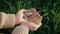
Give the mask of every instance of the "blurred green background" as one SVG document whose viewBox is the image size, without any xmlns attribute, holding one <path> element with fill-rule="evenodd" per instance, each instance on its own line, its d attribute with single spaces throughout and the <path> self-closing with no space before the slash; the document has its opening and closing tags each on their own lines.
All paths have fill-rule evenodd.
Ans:
<svg viewBox="0 0 60 34">
<path fill-rule="evenodd" d="M 28 10 L 32 8 L 34 8 L 43 16 L 42 23 L 43 23 L 41 27 L 36 31 L 30 31 L 29 34 L 60 34 L 60 0 L 0 0 L 0 12 L 10 13 L 13 14 L 11 13 L 15 14 L 19 11 L 17 10 L 23 9 L 27 9 Z M 6 34 L 11 34 L 11 32 L 12 32 L 14 28 L 9 28 L 11 29 L 0 29 L 0 32 L 2 32 Z"/>
</svg>

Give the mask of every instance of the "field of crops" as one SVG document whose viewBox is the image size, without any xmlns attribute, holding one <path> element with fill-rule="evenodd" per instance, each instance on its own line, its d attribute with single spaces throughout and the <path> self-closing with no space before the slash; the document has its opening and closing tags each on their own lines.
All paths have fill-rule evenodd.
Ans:
<svg viewBox="0 0 60 34">
<path fill-rule="evenodd" d="M 27 9 L 28 10 L 32 8 L 34 8 L 43 16 L 42 23 L 43 23 L 41 27 L 36 31 L 30 31 L 29 34 L 60 34 L 60 0 L 0 0 L 0 13 L 1 11 L 6 13 L 10 13 L 13 14 L 11 13 L 16 14 L 18 10 L 23 9 Z M 8 29 L 0 29 L 0 32 L 4 32 L 6 34 L 10 34 L 13 30 L 15 28 L 12 28 Z"/>
</svg>

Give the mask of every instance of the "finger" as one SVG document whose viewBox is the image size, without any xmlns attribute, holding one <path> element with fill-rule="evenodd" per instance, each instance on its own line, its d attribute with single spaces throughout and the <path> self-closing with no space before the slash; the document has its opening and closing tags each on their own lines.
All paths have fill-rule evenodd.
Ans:
<svg viewBox="0 0 60 34">
<path fill-rule="evenodd" d="M 40 18 L 41 15 L 37 12 L 36 15 Z"/>
<path fill-rule="evenodd" d="M 17 14 L 21 14 L 22 16 L 23 12 L 28 11 L 24 9 L 23 9 L 21 10 L 19 10 Z"/>
<path fill-rule="evenodd" d="M 20 12 L 19 13 L 27 11 L 28 10 L 22 9 L 18 11 Z"/>
<path fill-rule="evenodd" d="M 33 9 L 29 10 L 30 11 L 33 13 L 29 18 L 35 17 L 36 13 L 36 11 L 33 7 Z"/>
<path fill-rule="evenodd" d="M 41 24 L 42 18 L 42 17 L 37 11 L 36 16 L 40 19 L 38 19 L 40 22 Z"/>
<path fill-rule="evenodd" d="M 23 17 L 23 12 L 28 11 L 24 9 L 21 10 L 20 9 L 16 15 L 16 16 L 20 17 L 18 16 Z"/>
</svg>

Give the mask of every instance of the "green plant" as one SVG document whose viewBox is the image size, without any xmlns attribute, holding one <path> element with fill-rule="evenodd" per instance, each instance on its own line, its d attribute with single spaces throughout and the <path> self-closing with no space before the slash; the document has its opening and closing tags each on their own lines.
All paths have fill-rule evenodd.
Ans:
<svg viewBox="0 0 60 34">
<path fill-rule="evenodd" d="M 34 8 L 43 16 L 42 23 L 43 23 L 41 27 L 36 31 L 32 32 L 31 33 L 31 30 L 29 34 L 59 34 L 60 32 L 60 0 L 1 0 L 0 3 L 0 11 L 2 11 L 6 13 L 12 13 L 16 14 L 18 10 L 23 9 L 28 9 L 26 10 L 33 8 Z M 10 34 L 13 29 L 8 29 L 8 34 L 10 31 Z M 1 31 L 1 30 L 0 29 L 0 31 Z M 3 31 L 4 31 L 4 30 L 3 29 Z"/>
</svg>

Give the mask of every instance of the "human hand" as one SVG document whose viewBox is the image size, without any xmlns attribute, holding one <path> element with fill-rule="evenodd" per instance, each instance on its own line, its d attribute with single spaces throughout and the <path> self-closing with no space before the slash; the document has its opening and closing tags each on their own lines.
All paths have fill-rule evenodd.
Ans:
<svg viewBox="0 0 60 34">
<path fill-rule="evenodd" d="M 28 21 L 23 18 L 24 14 L 24 12 L 28 11 L 24 9 L 22 9 L 18 11 L 16 15 L 16 24 L 19 24 L 24 21 Z"/>
<path fill-rule="evenodd" d="M 28 18 L 28 21 L 23 18 L 24 17 L 24 12 L 26 12 L 27 10 L 22 9 L 22 10 L 19 10 L 19 12 L 16 14 L 16 22 L 17 24 L 21 24 L 21 25 L 27 26 L 30 30 L 34 31 L 34 30 L 37 30 L 42 25 L 41 21 L 42 21 L 42 16 L 39 13 L 37 13 L 35 9 L 32 9 L 31 12 L 33 12 L 33 14 Z M 36 18 L 37 16 L 38 18 Z M 22 21 L 22 24 L 21 24 Z M 36 19 L 35 18 L 36 18 Z"/>
<path fill-rule="evenodd" d="M 21 25 L 26 26 L 32 31 L 36 30 L 42 25 L 41 20 L 42 22 L 42 17 L 38 12 L 37 13 L 35 9 L 29 10 L 34 13 L 32 15 L 28 17 L 28 22 L 25 22 L 20 25 L 21 27 Z"/>
<path fill-rule="evenodd" d="M 42 16 L 35 10 L 37 9 L 32 8 L 34 9 L 32 9 L 29 11 L 33 13 L 29 18 L 28 16 L 28 21 L 31 22 L 36 23 L 34 24 L 38 24 L 41 23 L 42 19 Z"/>
</svg>

